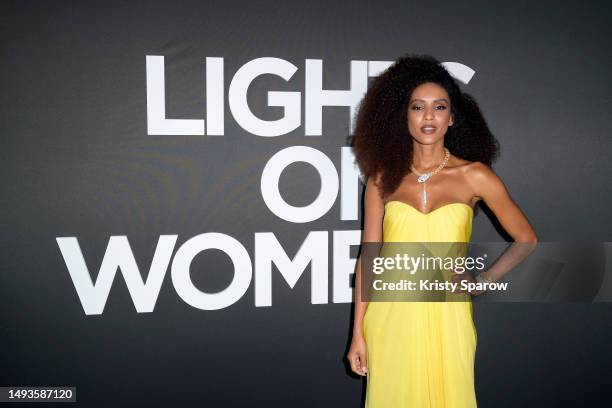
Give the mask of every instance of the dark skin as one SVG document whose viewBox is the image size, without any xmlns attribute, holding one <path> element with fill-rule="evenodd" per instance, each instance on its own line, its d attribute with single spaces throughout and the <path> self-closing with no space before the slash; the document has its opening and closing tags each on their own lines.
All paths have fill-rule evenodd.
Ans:
<svg viewBox="0 0 612 408">
<path fill-rule="evenodd" d="M 363 242 L 383 242 L 382 226 L 386 203 L 395 200 L 406 203 L 422 213 L 428 214 L 452 203 L 463 203 L 473 208 L 478 200 L 483 200 L 492 211 L 508 234 L 518 243 L 537 243 L 537 237 L 525 215 L 511 197 L 502 180 L 485 164 L 464 160 L 451 154 L 445 167 L 427 181 L 427 205 L 421 203 L 422 184 L 418 183 L 416 174 L 408 173 L 394 192 L 385 199 L 381 198 L 374 179 L 368 179 L 365 190 Z M 413 90 L 408 107 L 408 126 L 413 145 L 413 166 L 419 174 L 435 170 L 444 159 L 444 136 L 449 126 L 453 126 L 453 119 L 450 107 L 450 99 L 445 89 L 436 83 L 424 83 Z M 363 334 L 362 321 L 369 302 L 361 301 L 361 259 L 358 258 L 355 288 L 355 316 L 351 345 L 347 355 L 352 371 L 363 376 L 367 374 L 366 346 Z M 471 282 L 475 281 L 471 274 L 455 274 L 452 279 L 455 283 L 464 280 Z M 498 267 L 494 274 L 500 276 L 505 272 Z M 482 292 L 472 291 L 471 295 L 477 295 Z M 433 131 L 427 131 L 427 127 L 431 127 Z M 507 258 L 505 264 L 511 263 Z"/>
</svg>

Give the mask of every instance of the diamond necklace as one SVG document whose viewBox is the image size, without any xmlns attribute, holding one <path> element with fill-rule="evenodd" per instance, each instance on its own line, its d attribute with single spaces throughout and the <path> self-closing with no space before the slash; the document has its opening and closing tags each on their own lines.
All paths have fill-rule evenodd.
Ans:
<svg viewBox="0 0 612 408">
<path fill-rule="evenodd" d="M 417 181 L 418 183 L 422 183 L 423 187 L 422 196 L 422 203 L 424 207 L 427 203 L 426 183 L 428 179 L 439 172 L 447 163 L 450 156 L 450 151 L 446 148 L 444 148 L 445 152 L 444 158 L 441 164 L 434 170 L 430 172 L 424 173 L 422 174 L 418 173 L 412 165 L 410 167 L 411 171 L 418 176 Z"/>
</svg>

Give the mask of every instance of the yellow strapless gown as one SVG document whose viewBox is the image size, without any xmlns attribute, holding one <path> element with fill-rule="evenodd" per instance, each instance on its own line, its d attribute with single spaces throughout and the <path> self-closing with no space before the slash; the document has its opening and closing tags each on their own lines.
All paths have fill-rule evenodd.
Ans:
<svg viewBox="0 0 612 408">
<path fill-rule="evenodd" d="M 474 387 L 474 361 L 477 337 L 472 317 L 472 306 L 470 294 L 465 294 L 465 301 L 453 302 L 369 302 L 363 321 L 363 332 L 366 343 L 368 372 L 365 408 L 472 408 L 477 406 Z M 388 201 L 385 206 L 383 225 L 383 242 L 469 242 L 472 228 L 473 209 L 465 203 L 453 203 L 445 205 L 427 214 L 422 213 L 408 204 L 398 201 Z"/>
</svg>

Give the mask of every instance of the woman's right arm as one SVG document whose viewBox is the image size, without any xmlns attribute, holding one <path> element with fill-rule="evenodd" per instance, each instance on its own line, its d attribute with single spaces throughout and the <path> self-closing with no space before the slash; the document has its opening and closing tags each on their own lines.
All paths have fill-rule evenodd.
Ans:
<svg viewBox="0 0 612 408">
<path fill-rule="evenodd" d="M 362 301 L 361 296 L 361 255 L 357 261 L 356 265 L 354 295 L 355 309 L 351 345 L 347 357 L 351 365 L 352 371 L 360 375 L 366 375 L 367 371 L 366 348 L 365 341 L 363 335 L 363 329 L 362 322 L 369 302 Z M 382 224 L 384 213 L 384 203 L 380 196 L 378 188 L 373 178 L 369 178 L 366 184 L 365 190 L 364 209 L 364 228 L 362 234 L 362 246 L 364 242 L 382 242 Z"/>
</svg>

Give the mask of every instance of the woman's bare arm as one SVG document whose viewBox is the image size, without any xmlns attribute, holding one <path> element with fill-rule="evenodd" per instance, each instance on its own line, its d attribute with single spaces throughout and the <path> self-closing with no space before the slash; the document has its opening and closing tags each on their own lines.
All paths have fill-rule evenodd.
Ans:
<svg viewBox="0 0 612 408">
<path fill-rule="evenodd" d="M 486 272 L 480 274 L 488 281 L 497 281 L 519 264 L 534 250 L 537 243 L 537 237 L 527 218 L 511 197 L 502 180 L 495 174 L 491 168 L 481 163 L 476 162 L 472 164 L 467 176 L 467 180 L 474 192 L 475 196 L 482 198 L 495 215 L 498 220 L 507 233 L 511 235 L 514 241 Z M 465 278 L 472 280 L 468 277 L 458 277 L 457 280 Z M 472 294 L 478 294 L 483 292 L 479 291 Z M 465 291 L 457 291 L 461 293 Z"/>
<path fill-rule="evenodd" d="M 358 374 L 365 375 L 367 371 L 365 349 L 365 343 L 363 337 L 363 327 L 362 322 L 369 302 L 361 300 L 361 256 L 359 256 L 356 265 L 354 295 L 355 309 L 352 336 L 351 346 L 347 356 L 353 371 Z M 366 184 L 365 190 L 364 209 L 364 226 L 361 242 L 381 242 L 383 237 L 382 230 L 382 224 L 384 213 L 384 204 L 382 199 L 379 194 L 379 190 L 373 178 L 369 178 Z"/>
<path fill-rule="evenodd" d="M 481 163 L 476 162 L 472 165 L 468 175 L 468 180 L 471 185 L 475 195 L 482 198 L 486 204 L 493 212 L 506 232 L 511 235 L 515 242 L 529 243 L 533 243 L 537 242 L 537 237 L 527 218 L 511 197 L 507 189 L 501 179 L 495 174 L 491 168 Z"/>
</svg>

